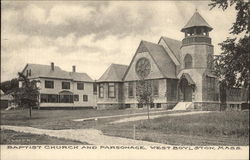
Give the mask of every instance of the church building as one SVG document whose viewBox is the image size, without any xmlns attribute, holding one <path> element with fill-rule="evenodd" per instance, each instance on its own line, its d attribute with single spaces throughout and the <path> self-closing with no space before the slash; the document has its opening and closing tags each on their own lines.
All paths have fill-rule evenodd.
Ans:
<svg viewBox="0 0 250 160">
<path fill-rule="evenodd" d="M 205 110 L 219 110 L 220 105 L 218 80 L 213 73 L 213 62 L 214 48 L 209 34 L 213 29 L 204 19 L 200 14 L 196 11 L 189 21 L 187 23 L 181 30 L 183 33 L 184 37 L 181 41 L 162 36 L 157 43 L 154 43 L 142 40 L 139 45 L 129 65 L 112 64 L 100 78 L 97 82 L 97 105 L 98 109 L 118 108 L 143 108 L 147 106 L 139 105 L 136 94 L 136 86 L 138 81 L 143 79 L 149 81 L 152 87 L 153 103 L 149 106 L 152 108 L 178 109 L 179 108 Z"/>
</svg>

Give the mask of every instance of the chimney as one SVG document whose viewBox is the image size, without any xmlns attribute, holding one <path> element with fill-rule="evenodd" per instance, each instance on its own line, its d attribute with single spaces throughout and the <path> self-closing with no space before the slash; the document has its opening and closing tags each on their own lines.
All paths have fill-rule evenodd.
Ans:
<svg viewBox="0 0 250 160">
<path fill-rule="evenodd" d="M 76 66 L 74 64 L 72 67 L 72 72 L 76 72 Z"/>
<path fill-rule="evenodd" d="M 51 70 L 54 71 L 54 62 L 51 62 Z"/>
</svg>

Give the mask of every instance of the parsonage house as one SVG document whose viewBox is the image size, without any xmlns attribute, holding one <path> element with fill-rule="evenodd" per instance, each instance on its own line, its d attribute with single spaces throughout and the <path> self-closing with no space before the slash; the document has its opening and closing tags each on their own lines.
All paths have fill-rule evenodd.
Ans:
<svg viewBox="0 0 250 160">
<path fill-rule="evenodd" d="M 68 72 L 63 70 L 59 67 L 54 65 L 52 61 L 51 65 L 31 64 L 27 64 L 22 72 L 25 76 L 26 74 L 30 80 L 39 80 L 39 83 L 38 83 L 40 95 L 39 96 L 39 108 L 57 108 L 66 107 L 75 108 L 90 107 L 92 108 L 96 106 L 96 96 L 93 89 L 94 81 L 85 73 L 80 73 L 76 72 L 76 66 L 72 66 L 72 72 Z"/>
<path fill-rule="evenodd" d="M 209 33 L 213 29 L 204 19 L 200 14 L 196 11 L 189 21 L 181 30 L 184 34 L 182 41 L 177 40 L 162 36 L 157 43 L 154 43 L 146 41 L 141 41 L 129 65 L 111 64 L 102 76 L 97 81 L 97 106 L 99 109 L 116 108 L 145 108 L 146 106 L 139 104 L 136 95 L 137 82 L 142 79 L 150 82 L 152 87 L 153 100 L 153 104 L 150 105 L 150 108 L 155 109 L 159 108 L 172 109 L 172 108 L 179 109 L 215 110 L 220 110 L 220 97 L 219 80 L 213 73 L 213 66 L 214 48 Z M 226 100 L 230 102 L 230 107 L 235 108 L 240 108 L 242 94 L 240 89 L 229 89 L 227 92 L 230 98 Z"/>
</svg>

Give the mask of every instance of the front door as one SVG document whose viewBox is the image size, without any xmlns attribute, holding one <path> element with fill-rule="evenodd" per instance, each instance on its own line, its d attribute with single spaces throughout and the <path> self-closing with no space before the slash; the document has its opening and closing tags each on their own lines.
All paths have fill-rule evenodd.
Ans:
<svg viewBox="0 0 250 160">
<path fill-rule="evenodd" d="M 192 89 L 191 85 L 189 85 L 187 80 L 184 78 L 182 79 L 181 80 L 181 84 L 180 82 L 181 87 L 181 91 L 183 95 L 183 101 L 186 102 L 191 102 L 192 100 L 193 89 Z"/>
<path fill-rule="evenodd" d="M 187 102 L 191 102 L 192 100 L 192 91 L 193 93 L 191 86 L 185 86 L 184 91 L 184 101 Z"/>
</svg>

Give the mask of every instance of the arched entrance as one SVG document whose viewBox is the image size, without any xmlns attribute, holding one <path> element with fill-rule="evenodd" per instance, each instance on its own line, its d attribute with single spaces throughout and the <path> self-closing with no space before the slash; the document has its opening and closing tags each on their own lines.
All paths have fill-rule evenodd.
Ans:
<svg viewBox="0 0 250 160">
<path fill-rule="evenodd" d="M 179 82 L 179 87 L 180 91 L 179 98 L 181 101 L 188 102 L 192 102 L 192 100 L 195 84 L 193 80 L 192 79 L 189 74 L 185 73 L 184 73 L 181 78 Z"/>
<path fill-rule="evenodd" d="M 182 78 L 181 80 L 180 87 L 183 97 L 183 101 L 186 102 L 190 102 L 192 101 L 193 87 L 192 89 L 191 85 L 189 85 L 187 80 L 186 78 Z"/>
</svg>

